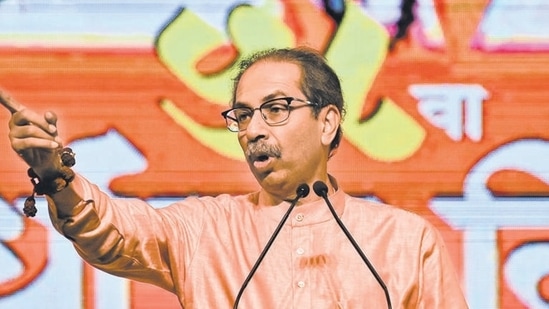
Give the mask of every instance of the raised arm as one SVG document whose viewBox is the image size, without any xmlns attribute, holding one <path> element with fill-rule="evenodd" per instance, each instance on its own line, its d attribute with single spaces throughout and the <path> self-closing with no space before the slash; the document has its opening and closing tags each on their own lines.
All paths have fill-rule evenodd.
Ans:
<svg viewBox="0 0 549 309">
<path fill-rule="evenodd" d="M 72 241 L 78 253 L 87 261 L 96 267 L 116 275 L 152 283 L 171 291 L 175 290 L 167 260 L 169 248 L 166 244 L 166 235 L 162 217 L 149 205 L 143 201 L 132 199 L 113 199 L 82 177 L 71 172 L 72 178 L 66 181 L 62 179 L 58 186 L 48 184 L 53 183 L 69 168 L 61 156 L 63 152 L 63 143 L 59 137 L 57 127 L 57 116 L 52 112 L 38 113 L 16 102 L 4 94 L 0 94 L 0 101 L 12 114 L 9 123 L 9 137 L 12 148 L 28 165 L 40 182 L 46 183 L 50 217 L 56 230 Z"/>
<path fill-rule="evenodd" d="M 61 175 L 66 174 L 67 167 L 63 165 L 61 158 L 63 143 L 59 137 L 57 127 L 57 116 L 52 112 L 47 112 L 40 114 L 27 108 L 10 97 L 5 93 L 0 91 L 0 103 L 12 114 L 9 123 L 9 137 L 12 149 L 25 161 L 39 179 L 42 180 L 47 184 L 52 183 Z M 69 216 L 73 213 L 73 209 L 82 199 L 69 182 L 63 183 L 63 179 L 60 185 L 50 191 L 49 196 L 54 200 L 59 216 Z"/>
</svg>

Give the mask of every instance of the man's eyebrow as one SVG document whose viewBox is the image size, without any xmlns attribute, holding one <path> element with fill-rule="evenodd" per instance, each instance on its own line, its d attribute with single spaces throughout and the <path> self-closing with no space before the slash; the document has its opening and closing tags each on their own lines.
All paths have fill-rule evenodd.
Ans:
<svg viewBox="0 0 549 309">
<path fill-rule="evenodd" d="M 242 107 L 251 108 L 250 105 L 242 102 L 235 102 L 235 105 L 234 103 L 233 108 L 240 108 Z"/>
<path fill-rule="evenodd" d="M 263 97 L 262 102 L 265 102 L 272 99 L 283 97 L 287 97 L 287 94 L 284 92 L 280 90 L 278 90 L 268 95 Z"/>
<path fill-rule="evenodd" d="M 287 94 L 284 92 L 280 90 L 278 90 L 274 92 L 267 95 L 263 97 L 260 103 L 263 103 L 270 100 L 277 98 L 283 97 L 287 97 Z M 238 102 L 238 101 L 234 103 L 233 108 L 242 107 L 252 108 L 251 107 L 251 105 L 243 102 Z"/>
</svg>

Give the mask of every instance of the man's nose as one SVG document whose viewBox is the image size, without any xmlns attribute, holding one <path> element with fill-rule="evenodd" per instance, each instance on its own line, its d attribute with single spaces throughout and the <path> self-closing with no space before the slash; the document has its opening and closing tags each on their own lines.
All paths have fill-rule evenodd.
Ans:
<svg viewBox="0 0 549 309">
<path fill-rule="evenodd" d="M 254 110 L 247 127 L 246 130 L 246 134 L 250 140 L 255 140 L 259 136 L 263 136 L 265 135 L 267 123 L 266 123 L 260 110 L 256 109 L 257 110 Z"/>
</svg>

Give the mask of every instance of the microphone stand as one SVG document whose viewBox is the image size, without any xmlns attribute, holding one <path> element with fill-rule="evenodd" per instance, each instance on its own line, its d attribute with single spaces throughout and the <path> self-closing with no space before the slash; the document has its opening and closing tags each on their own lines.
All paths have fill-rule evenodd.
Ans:
<svg viewBox="0 0 549 309">
<path fill-rule="evenodd" d="M 243 293 L 259 266 L 265 256 L 276 238 L 290 214 L 293 209 L 297 204 L 298 200 L 308 195 L 310 190 L 308 185 L 304 183 L 304 184 L 299 185 L 296 191 L 297 196 L 291 201 L 291 205 L 282 218 L 265 247 L 259 256 L 242 285 L 234 302 L 233 309 L 237 308 Z"/>
<path fill-rule="evenodd" d="M 327 195 L 328 189 L 327 185 L 323 181 L 318 181 L 313 184 L 313 189 L 316 194 L 324 199 L 329 209 L 336 221 L 339 226 L 351 243 L 355 249 L 369 269 L 377 281 L 384 291 L 388 309 L 392 309 L 392 306 L 389 293 L 387 288 L 385 284 L 382 279 L 366 256 L 361 249 L 348 230 L 338 216 L 334 208 L 329 200 Z"/>
</svg>

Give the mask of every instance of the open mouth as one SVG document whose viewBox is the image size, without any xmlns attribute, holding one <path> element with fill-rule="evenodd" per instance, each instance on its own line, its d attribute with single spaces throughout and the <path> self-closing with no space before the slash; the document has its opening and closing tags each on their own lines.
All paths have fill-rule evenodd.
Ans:
<svg viewBox="0 0 549 309">
<path fill-rule="evenodd" d="M 267 161 L 272 157 L 276 157 L 276 155 L 272 153 L 265 151 L 254 151 L 256 152 L 251 152 L 248 154 L 248 158 L 250 162 L 263 162 Z"/>
<path fill-rule="evenodd" d="M 251 163 L 256 169 L 261 170 L 267 169 L 270 165 L 271 161 L 272 163 L 273 156 L 270 155 L 266 153 L 257 153 L 250 156 L 249 159 Z"/>
<path fill-rule="evenodd" d="M 273 161 L 281 156 L 280 151 L 277 147 L 263 143 L 253 143 L 249 144 L 246 153 L 249 163 L 253 165 L 257 169 L 266 169 L 270 166 Z"/>
<path fill-rule="evenodd" d="M 264 154 L 257 156 L 254 161 L 263 162 L 267 161 L 269 158 L 269 156 L 265 154 Z"/>
</svg>

